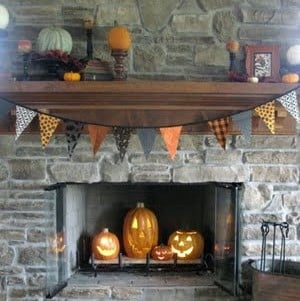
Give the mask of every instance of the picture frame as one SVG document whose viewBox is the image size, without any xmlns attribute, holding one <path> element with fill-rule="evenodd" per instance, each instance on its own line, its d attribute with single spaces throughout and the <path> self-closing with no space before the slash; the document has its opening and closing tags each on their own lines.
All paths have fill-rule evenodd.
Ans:
<svg viewBox="0 0 300 301">
<path fill-rule="evenodd" d="M 246 70 L 248 77 L 258 77 L 260 82 L 280 82 L 280 72 L 279 74 L 280 66 L 280 58 L 279 51 L 280 45 L 245 45 L 246 61 Z"/>
</svg>

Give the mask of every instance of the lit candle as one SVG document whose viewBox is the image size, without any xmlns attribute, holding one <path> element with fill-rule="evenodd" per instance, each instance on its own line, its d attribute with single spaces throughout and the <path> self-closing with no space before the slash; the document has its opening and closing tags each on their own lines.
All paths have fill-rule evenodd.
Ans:
<svg viewBox="0 0 300 301">
<path fill-rule="evenodd" d="M 32 44 L 30 40 L 20 40 L 18 44 L 18 51 L 22 53 L 27 53 L 31 52 L 32 48 Z"/>
<path fill-rule="evenodd" d="M 83 19 L 83 24 L 85 29 L 92 29 L 94 25 L 94 21 L 93 17 L 85 17 L 87 18 Z"/>
</svg>

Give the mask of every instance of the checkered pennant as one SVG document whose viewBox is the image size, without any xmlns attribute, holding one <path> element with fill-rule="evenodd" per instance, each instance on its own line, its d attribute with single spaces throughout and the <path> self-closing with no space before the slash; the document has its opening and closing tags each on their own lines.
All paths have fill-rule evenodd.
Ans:
<svg viewBox="0 0 300 301">
<path fill-rule="evenodd" d="M 222 147 L 224 149 L 225 149 L 226 143 L 226 136 L 227 136 L 230 119 L 229 117 L 225 117 L 227 118 L 223 118 L 216 120 L 212 121 L 208 121 L 208 124 L 210 129 L 215 135 L 219 143 Z"/>
</svg>

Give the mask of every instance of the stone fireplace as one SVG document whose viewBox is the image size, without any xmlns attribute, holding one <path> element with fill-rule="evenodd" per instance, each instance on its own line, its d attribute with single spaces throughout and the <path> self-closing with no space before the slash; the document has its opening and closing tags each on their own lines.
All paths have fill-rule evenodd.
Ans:
<svg viewBox="0 0 300 301">
<path fill-rule="evenodd" d="M 56 196 L 55 190 L 44 190 L 49 186 L 59 183 L 133 183 L 197 185 L 214 182 L 227 183 L 243 183 L 244 190 L 242 195 L 240 215 L 241 221 L 241 249 L 240 254 L 242 262 L 259 257 L 261 244 L 260 225 L 262 219 L 279 221 L 287 220 L 291 226 L 286 248 L 287 258 L 299 261 L 299 223 L 298 218 L 299 200 L 299 155 L 296 136 L 253 136 L 251 142 L 246 144 L 241 136 L 229 136 L 227 144 L 227 151 L 222 150 L 213 135 L 184 134 L 181 138 L 177 155 L 174 161 L 170 159 L 161 138 L 157 136 L 154 148 L 147 160 L 144 155 L 137 136 L 132 135 L 125 159 L 121 163 L 112 135 L 107 136 L 99 152 L 94 157 L 91 151 L 89 137 L 84 135 L 80 140 L 72 159 L 68 158 L 64 135 L 56 135 L 44 152 L 40 146 L 40 137 L 36 135 L 23 135 L 16 143 L 13 136 L 1 136 L 0 142 L 1 162 L 1 245 L 0 249 L 1 275 L 1 296 L 7 296 L 8 300 L 44 300 L 46 293 L 49 259 L 47 255 L 47 238 L 56 231 L 55 226 Z M 78 299 L 84 300 L 87 296 L 105 299 L 142 299 L 151 291 L 157 297 L 159 293 L 152 287 L 150 291 L 140 286 L 127 288 L 124 292 L 110 281 L 102 283 L 98 277 L 92 277 L 81 286 L 71 281 L 55 298 L 59 300 Z M 197 283 L 192 291 L 184 292 L 164 286 L 164 291 L 170 296 L 183 294 L 182 301 L 201 295 Z"/>
</svg>

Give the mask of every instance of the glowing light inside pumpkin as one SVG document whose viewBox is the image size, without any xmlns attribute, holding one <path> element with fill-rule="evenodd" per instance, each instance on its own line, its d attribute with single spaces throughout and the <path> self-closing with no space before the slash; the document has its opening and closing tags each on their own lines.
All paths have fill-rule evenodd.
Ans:
<svg viewBox="0 0 300 301">
<path fill-rule="evenodd" d="M 66 247 L 64 236 L 64 234 L 62 233 L 57 233 L 53 239 L 52 240 L 51 245 L 51 249 L 52 253 L 58 254 L 59 253 L 63 253 Z"/>
<path fill-rule="evenodd" d="M 106 256 L 111 256 L 118 252 L 116 245 L 116 244 L 112 238 L 106 237 L 101 237 L 98 243 L 97 248 L 98 251 L 101 255 Z"/>
</svg>

